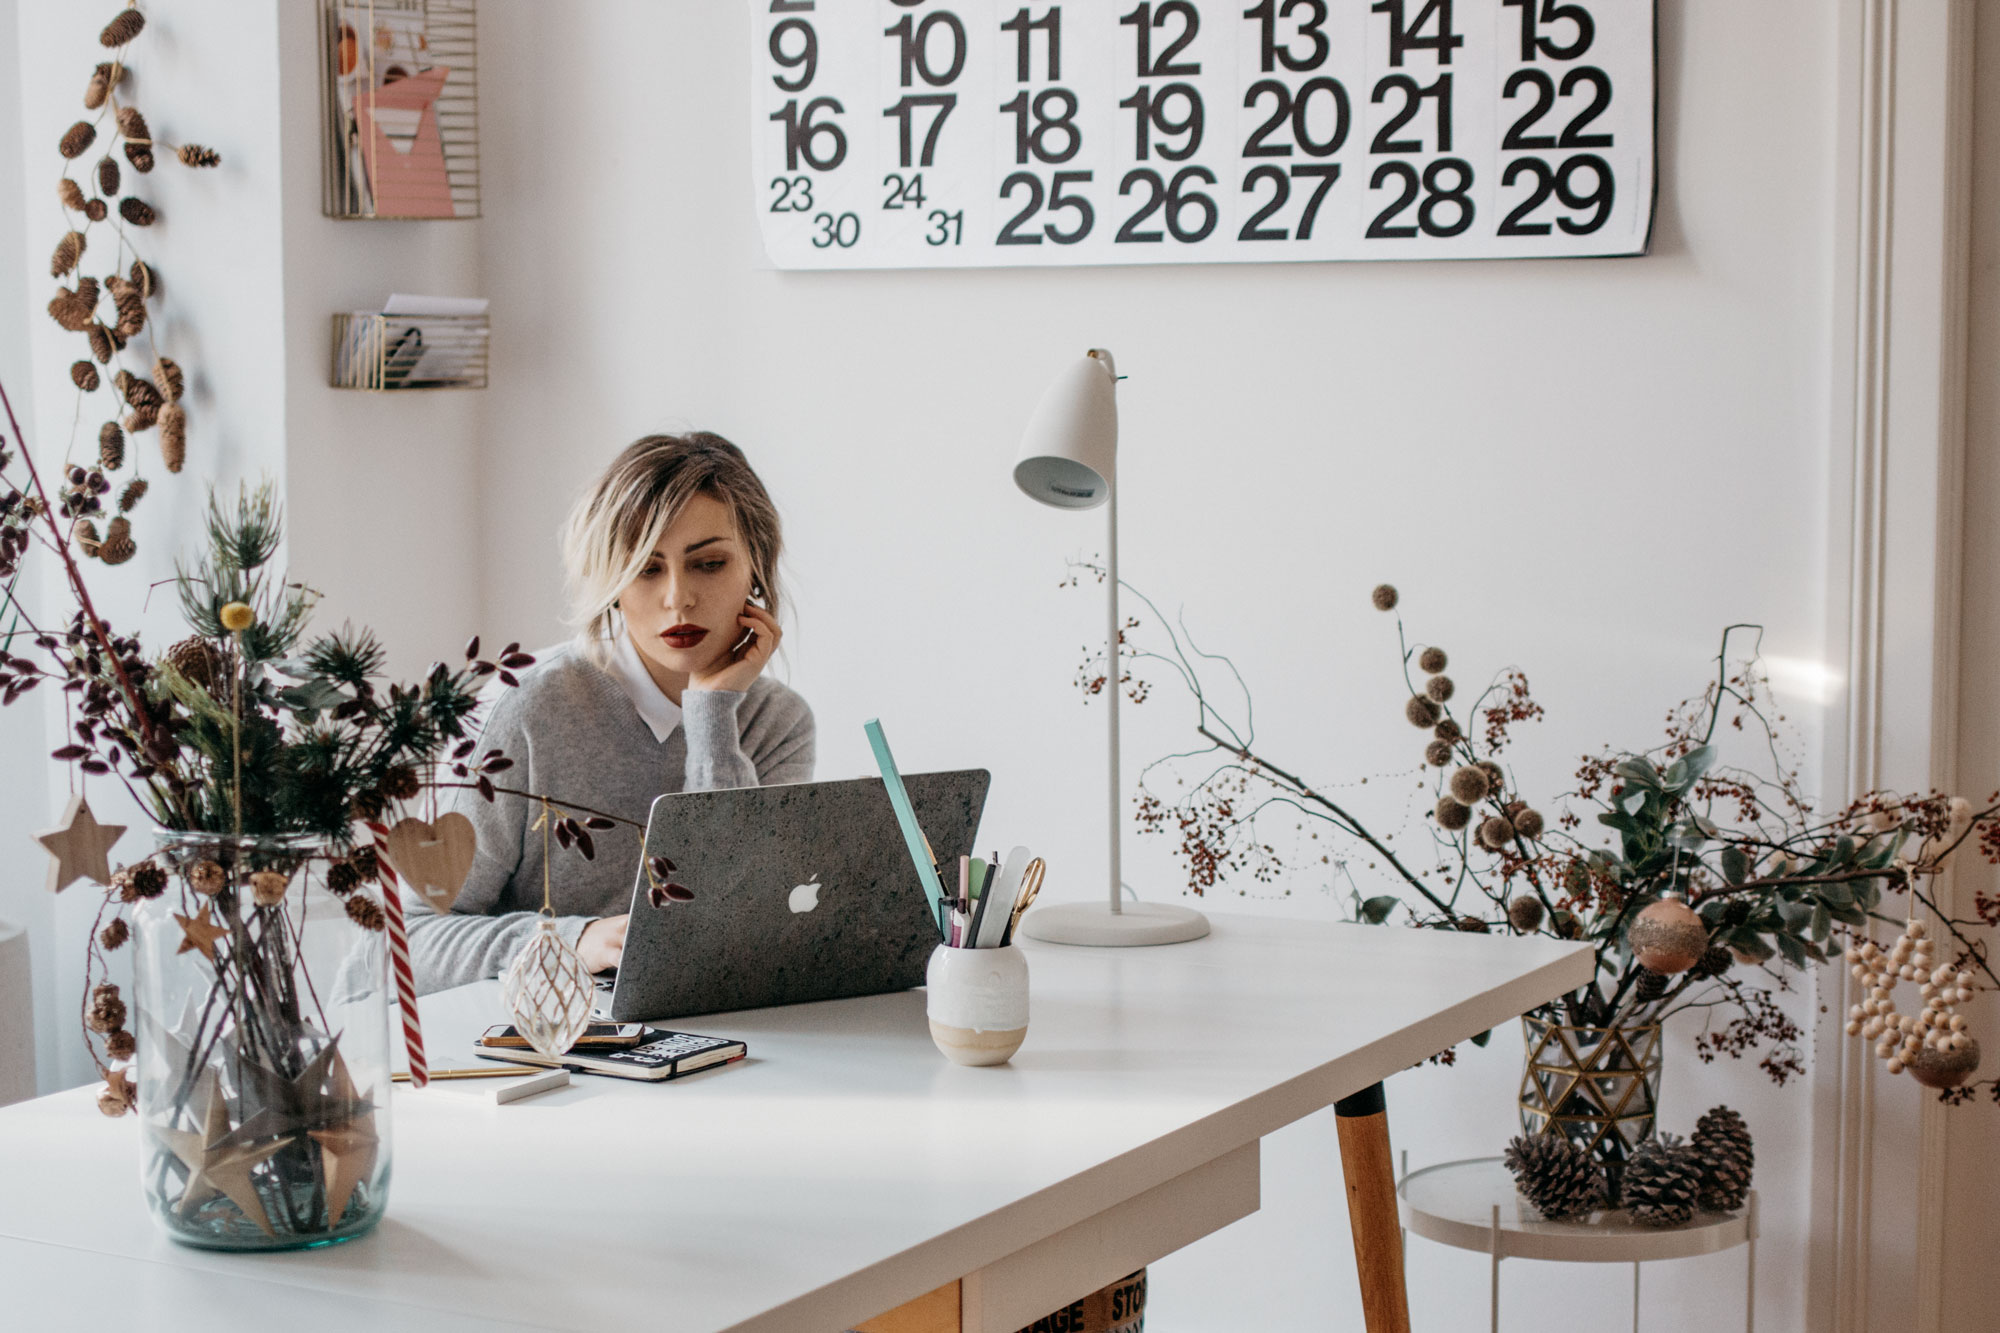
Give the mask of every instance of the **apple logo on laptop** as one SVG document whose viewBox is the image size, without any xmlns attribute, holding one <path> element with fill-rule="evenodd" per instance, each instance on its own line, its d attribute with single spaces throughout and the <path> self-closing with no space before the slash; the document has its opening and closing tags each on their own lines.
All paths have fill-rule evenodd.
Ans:
<svg viewBox="0 0 2000 1333">
<path fill-rule="evenodd" d="M 795 914 L 803 914 L 813 911 L 818 905 L 818 897 L 821 887 L 816 871 L 810 881 L 793 887 L 789 895 L 789 908 Z"/>
</svg>

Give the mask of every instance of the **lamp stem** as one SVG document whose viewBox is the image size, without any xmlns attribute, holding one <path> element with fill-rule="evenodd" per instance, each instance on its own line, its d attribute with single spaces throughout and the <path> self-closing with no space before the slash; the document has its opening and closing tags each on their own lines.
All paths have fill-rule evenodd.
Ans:
<svg viewBox="0 0 2000 1333">
<path fill-rule="evenodd" d="M 1120 725 L 1119 716 L 1121 671 L 1117 516 L 1118 486 L 1114 481 L 1109 488 L 1107 531 L 1108 633 L 1107 649 L 1108 735 L 1109 907 L 1113 915 L 1122 915 Z"/>
</svg>

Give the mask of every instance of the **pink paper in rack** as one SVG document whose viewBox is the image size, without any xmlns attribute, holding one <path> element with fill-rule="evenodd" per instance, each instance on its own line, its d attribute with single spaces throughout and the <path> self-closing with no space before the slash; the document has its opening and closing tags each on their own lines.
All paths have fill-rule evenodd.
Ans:
<svg viewBox="0 0 2000 1333">
<path fill-rule="evenodd" d="M 447 67 L 438 66 L 359 93 L 356 99 L 356 117 L 363 144 L 363 159 L 372 191 L 375 211 L 378 216 L 451 218 L 455 215 L 435 106 L 450 72 Z M 384 122 L 407 122 L 414 116 L 413 134 L 391 135 Z M 400 149 L 395 145 L 399 137 L 408 147 Z"/>
</svg>

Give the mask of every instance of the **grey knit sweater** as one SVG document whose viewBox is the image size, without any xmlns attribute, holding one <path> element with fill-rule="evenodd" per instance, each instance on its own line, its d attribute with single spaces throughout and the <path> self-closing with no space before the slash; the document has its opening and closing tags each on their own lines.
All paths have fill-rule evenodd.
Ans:
<svg viewBox="0 0 2000 1333">
<path fill-rule="evenodd" d="M 653 799 L 663 793 L 805 782 L 812 777 L 815 752 L 814 718 L 804 700 L 786 686 L 762 676 L 746 692 L 688 691 L 683 694 L 681 726 L 660 742 L 615 678 L 572 647 L 545 654 L 493 707 L 481 738 L 480 753 L 496 745 L 515 761 L 503 784 L 645 823 Z M 458 791 L 452 806 L 472 819 L 479 844 L 472 870 L 449 914 L 437 915 L 416 894 L 404 893 L 413 963 L 420 993 L 499 975 L 531 936 L 543 898 L 543 834 L 531 828 L 538 810 L 528 800 L 503 795 L 490 804 L 471 791 Z M 573 945 L 591 920 L 628 911 L 642 844 L 639 830 L 624 826 L 594 835 L 594 861 L 551 844 L 549 895 L 562 937 Z"/>
</svg>

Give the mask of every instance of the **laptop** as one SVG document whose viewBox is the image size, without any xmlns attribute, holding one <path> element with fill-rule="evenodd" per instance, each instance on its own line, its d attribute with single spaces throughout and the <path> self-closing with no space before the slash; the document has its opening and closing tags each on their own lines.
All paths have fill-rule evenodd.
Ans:
<svg viewBox="0 0 2000 1333">
<path fill-rule="evenodd" d="M 661 795 L 652 805 L 634 889 L 622 959 L 606 1002 L 600 981 L 599 1014 L 619 1022 L 650 1022 L 694 1015 L 891 992 L 923 985 L 928 959 L 940 940 L 937 926 L 881 779 L 866 779 Z M 910 775 L 905 780 L 917 820 L 943 868 L 971 852 L 991 777 L 985 769 Z M 663 856 L 676 865 L 675 880 L 693 890 L 694 901 L 652 906 L 645 862 Z"/>
</svg>

